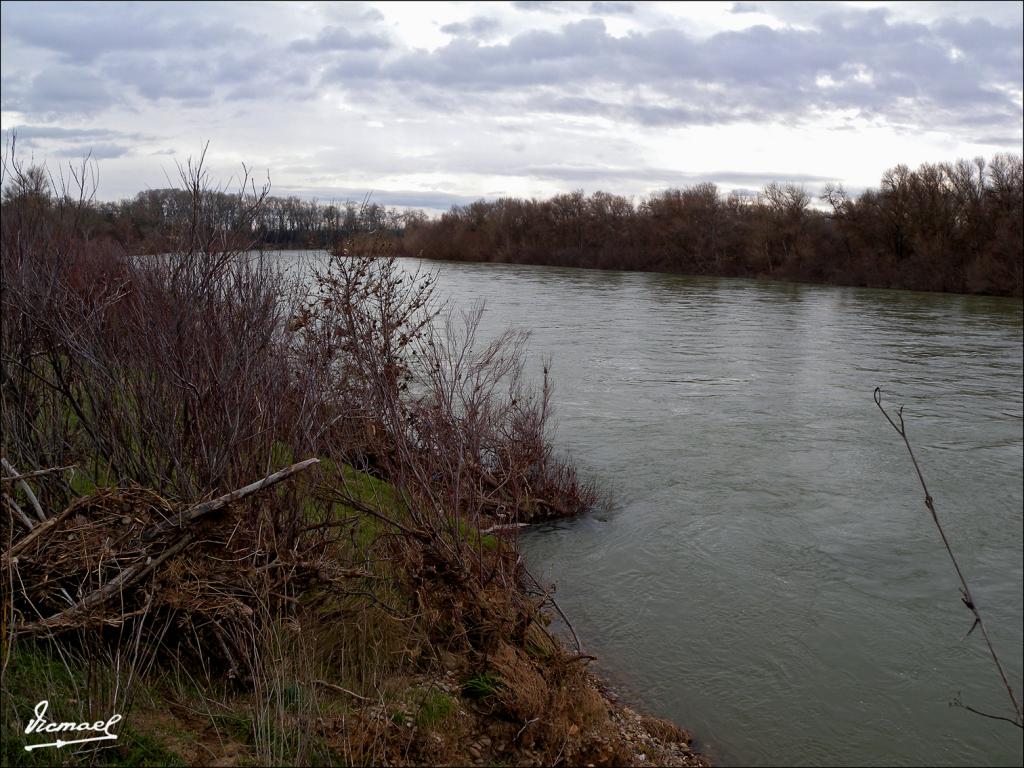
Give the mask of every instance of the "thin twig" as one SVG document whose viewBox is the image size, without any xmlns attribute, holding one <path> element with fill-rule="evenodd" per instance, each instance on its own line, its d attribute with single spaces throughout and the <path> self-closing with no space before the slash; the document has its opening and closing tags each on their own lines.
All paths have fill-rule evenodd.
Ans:
<svg viewBox="0 0 1024 768">
<path fill-rule="evenodd" d="M 0 476 L 0 482 L 7 483 L 11 483 L 71 469 L 75 469 L 76 465 L 66 465 L 64 466 L 55 467 L 18 474 L 11 476 Z"/>
<path fill-rule="evenodd" d="M 14 543 L 9 550 L 0 555 L 0 561 L 4 567 L 26 549 L 30 543 L 50 530 L 56 527 L 71 514 L 84 506 L 80 498 L 74 502 L 58 515 L 49 519 L 35 528 L 29 525 L 30 532 Z M 10 499 L 4 494 L 5 499 Z"/>
<path fill-rule="evenodd" d="M 979 710 L 961 702 L 959 694 L 950 702 L 950 706 L 960 707 L 973 713 L 990 719 L 1001 720 L 1017 725 L 1019 724 L 1006 716 L 996 715 Z"/>
<path fill-rule="evenodd" d="M 46 522 L 47 518 L 36 496 L 27 482 L 23 479 L 19 479 L 17 482 L 34 510 L 40 522 Z M 17 477 L 19 473 L 15 469 L 8 460 L 7 458 L 0 458 L 0 465 L 13 477 Z"/>
<path fill-rule="evenodd" d="M 362 701 L 371 701 L 372 699 L 361 695 L 339 685 L 318 679 L 313 681 L 313 683 L 338 692 L 343 693 Z"/>
<path fill-rule="evenodd" d="M 550 603 L 564 621 L 572 636 L 575 644 L 577 652 L 581 657 L 585 655 L 582 645 L 574 628 L 567 616 L 559 606 L 551 594 L 549 590 L 545 589 L 527 568 L 523 564 L 522 569 L 524 574 L 528 575 L 536 587 Z"/>
<path fill-rule="evenodd" d="M 987 647 L 1016 713 L 1016 721 L 986 714 L 997 719 L 1005 719 L 1024 730 L 1024 715 L 1021 705 L 1013 691 L 991 640 L 958 561 L 953 552 L 946 534 L 936 512 L 933 498 L 929 492 L 921 470 L 912 449 L 907 436 L 902 407 L 897 411 L 898 425 L 881 404 L 881 386 L 874 389 L 874 400 L 879 409 L 893 428 L 902 438 L 912 462 L 925 495 L 925 504 L 940 535 L 946 550 L 953 564 L 961 584 L 961 602 L 970 610 L 974 617 L 974 621 L 968 635 L 977 627 L 981 631 Z M 965 705 L 960 704 L 966 709 L 983 714 Z"/>
<path fill-rule="evenodd" d="M 31 520 L 15 501 L 7 494 L 5 493 L 1 496 L 6 503 L 13 517 L 17 519 L 29 532 L 33 531 L 34 526 Z"/>
</svg>

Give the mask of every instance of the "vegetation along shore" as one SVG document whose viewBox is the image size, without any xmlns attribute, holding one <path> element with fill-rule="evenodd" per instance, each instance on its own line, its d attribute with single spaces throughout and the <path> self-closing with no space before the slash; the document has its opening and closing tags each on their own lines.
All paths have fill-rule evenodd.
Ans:
<svg viewBox="0 0 1024 768">
<path fill-rule="evenodd" d="M 1024 287 L 1022 205 L 1024 201 L 1024 178 L 1021 155 L 997 154 L 993 158 L 923 164 L 915 170 L 901 164 L 884 172 L 878 186 L 853 195 L 838 184 L 827 184 L 816 193 L 796 184 L 770 184 L 759 192 L 738 189 L 726 194 L 710 183 L 671 189 L 638 200 L 604 192 L 560 194 L 545 200 L 509 198 L 477 201 L 430 218 L 421 211 L 391 209 L 371 201 L 326 204 L 294 197 L 267 197 L 253 221 L 263 246 L 275 248 L 329 248 L 341 239 L 386 238 L 396 254 L 443 260 L 516 263 L 768 279 L 913 290 L 1020 296 Z M 189 216 L 189 191 L 164 189 L 144 191 L 131 200 L 93 205 L 89 211 L 91 230 L 138 251 L 167 250 L 167 226 Z M 220 194 L 210 198 L 210 214 L 228 222 L 244 214 L 235 209 L 235 196 Z"/>
<path fill-rule="evenodd" d="M 3 765 L 174 765 L 449 764 L 544 765 L 707 764 L 681 728 L 616 704 L 586 667 L 593 658 L 574 642 L 562 643 L 548 631 L 555 599 L 525 566 L 515 539 L 518 525 L 592 510 L 599 491 L 552 451 L 549 382 L 533 388 L 522 377 L 526 335 L 512 330 L 484 344 L 475 337 L 481 308 L 458 312 L 434 300 L 432 277 L 403 272 L 383 235 L 340 244 L 310 285 L 298 285 L 272 262 L 252 254 L 270 192 L 244 181 L 236 195 L 212 192 L 201 161 L 182 168 L 183 217 L 161 221 L 162 256 L 141 256 L 96 229 L 89 163 L 53 175 L 5 157 L 2 241 L 3 619 Z M 40 706 L 56 724 L 121 717 L 113 738 L 68 746 L 25 729 Z"/>
</svg>

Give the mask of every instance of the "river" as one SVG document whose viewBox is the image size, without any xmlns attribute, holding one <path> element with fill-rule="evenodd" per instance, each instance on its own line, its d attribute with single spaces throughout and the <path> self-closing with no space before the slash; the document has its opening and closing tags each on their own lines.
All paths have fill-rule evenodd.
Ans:
<svg viewBox="0 0 1024 768">
<path fill-rule="evenodd" d="M 613 506 L 582 518 L 527 530 L 521 539 L 532 570 L 557 586 L 557 599 L 604 675 L 638 706 L 687 727 L 718 764 L 897 765 L 1023 764 L 1021 730 L 948 705 L 956 695 L 978 709 L 1012 716 L 1009 701 L 978 632 L 964 640 L 972 618 L 959 599 L 957 578 L 929 517 L 905 447 L 871 400 L 874 388 L 882 385 L 887 406 L 904 405 L 908 431 L 939 513 L 1018 696 L 1022 691 L 1024 431 L 1024 311 L 1019 300 L 665 275 L 503 265 L 430 263 L 439 273 L 438 294 L 460 307 L 485 301 L 484 336 L 513 324 L 531 331 L 531 368 L 536 374 L 543 356 L 552 356 L 558 445 L 614 495 Z"/>
</svg>

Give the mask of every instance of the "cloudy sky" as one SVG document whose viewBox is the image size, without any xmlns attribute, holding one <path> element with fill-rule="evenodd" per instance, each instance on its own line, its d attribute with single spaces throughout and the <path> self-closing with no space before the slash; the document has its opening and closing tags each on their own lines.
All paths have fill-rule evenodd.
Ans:
<svg viewBox="0 0 1024 768">
<path fill-rule="evenodd" d="M 52 164 L 90 152 L 100 163 L 100 198 L 114 199 L 166 184 L 167 173 L 209 139 L 212 171 L 227 180 L 243 162 L 270 172 L 275 193 L 341 200 L 371 192 L 378 202 L 436 209 L 486 196 L 543 196 L 579 188 L 637 196 L 666 187 L 713 180 L 724 190 L 758 188 L 770 180 L 793 180 L 816 192 L 825 180 L 839 180 L 854 189 L 876 184 L 883 168 L 1022 149 L 1022 3 L 850 3 L 780 2 L 645 3 L 611 2 L 419 3 L 3 3 L 0 117 L 5 138 L 16 128 L 20 149 Z"/>
</svg>

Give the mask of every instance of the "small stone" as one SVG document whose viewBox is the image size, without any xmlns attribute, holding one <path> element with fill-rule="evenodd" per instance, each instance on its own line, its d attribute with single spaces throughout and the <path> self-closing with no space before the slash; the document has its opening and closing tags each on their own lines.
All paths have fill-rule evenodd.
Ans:
<svg viewBox="0 0 1024 768">
<path fill-rule="evenodd" d="M 484 735 L 480 738 L 478 743 L 485 748 L 490 746 L 492 742 L 489 736 Z"/>
<path fill-rule="evenodd" d="M 479 748 L 476 747 L 476 745 L 471 745 L 468 750 L 470 755 L 475 759 L 480 759 L 481 755 Z"/>
</svg>

